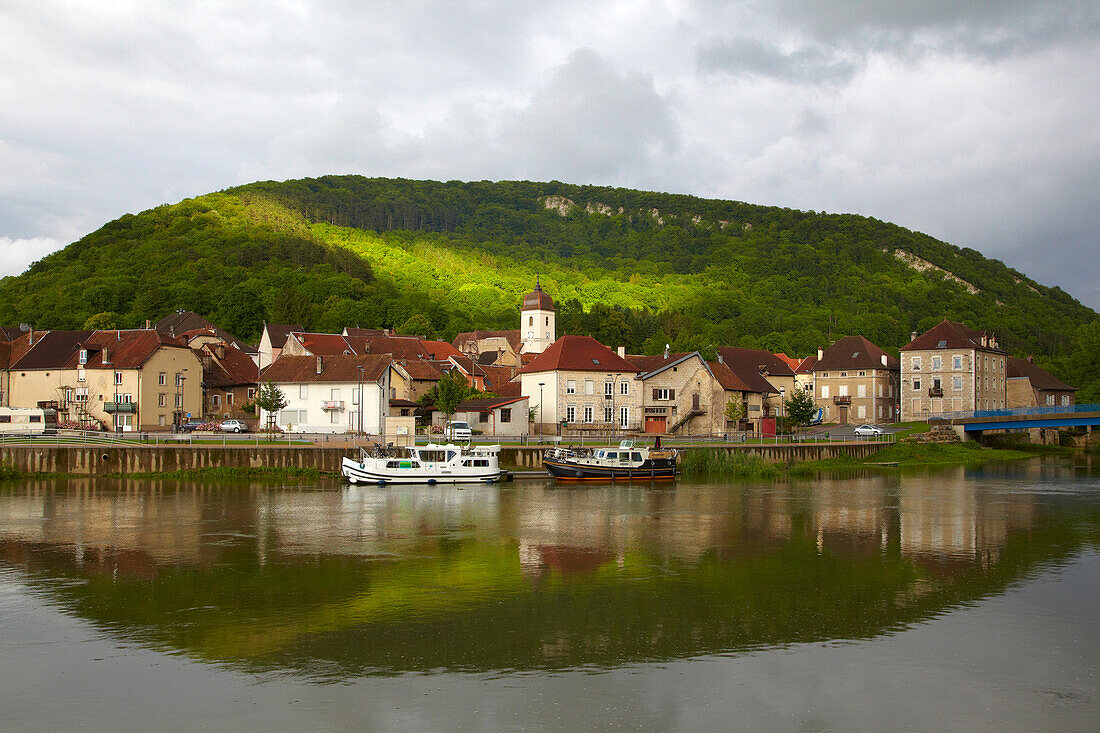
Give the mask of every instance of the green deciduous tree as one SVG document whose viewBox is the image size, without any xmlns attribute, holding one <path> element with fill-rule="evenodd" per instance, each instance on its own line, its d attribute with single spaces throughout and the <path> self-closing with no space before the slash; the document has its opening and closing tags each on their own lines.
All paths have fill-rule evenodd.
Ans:
<svg viewBox="0 0 1100 733">
<path fill-rule="evenodd" d="M 101 312 L 88 317 L 85 321 L 82 327 L 83 330 L 108 330 L 117 328 L 115 314 L 108 312 Z"/>
<path fill-rule="evenodd" d="M 255 401 L 256 405 L 268 414 L 265 427 L 269 432 L 274 430 L 276 417 L 278 412 L 287 406 L 288 401 L 284 393 L 270 381 L 261 385 Z"/>
<path fill-rule="evenodd" d="M 737 427 L 744 416 L 744 406 L 743 399 L 739 396 L 731 396 L 728 400 L 725 406 L 724 413 L 727 421 L 732 422 L 735 428 Z"/>
<path fill-rule="evenodd" d="M 787 420 L 795 426 L 804 426 L 808 425 L 817 409 L 811 393 L 796 387 L 791 397 L 784 402 Z"/>
</svg>

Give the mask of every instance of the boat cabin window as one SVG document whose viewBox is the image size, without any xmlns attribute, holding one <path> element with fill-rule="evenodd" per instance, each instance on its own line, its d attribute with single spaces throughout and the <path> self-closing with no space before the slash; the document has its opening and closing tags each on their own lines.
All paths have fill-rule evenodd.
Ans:
<svg viewBox="0 0 1100 733">
<path fill-rule="evenodd" d="M 619 457 L 620 462 L 630 462 L 630 453 L 625 451 L 620 453 L 620 459 Z"/>
<path fill-rule="evenodd" d="M 471 460 L 467 459 L 463 460 L 461 465 L 465 467 L 468 467 L 472 465 Z"/>
<path fill-rule="evenodd" d="M 478 459 L 474 461 L 474 467 L 488 467 L 490 462 L 486 459 Z"/>
<path fill-rule="evenodd" d="M 421 450 L 419 453 L 419 457 L 423 460 L 429 462 L 442 462 L 448 460 L 455 455 L 453 452 L 447 452 L 439 450 Z"/>
<path fill-rule="evenodd" d="M 613 452 L 609 451 L 610 452 L 606 452 L 605 457 L 610 460 L 613 460 L 617 458 L 617 452 Z"/>
<path fill-rule="evenodd" d="M 640 462 L 642 461 L 642 457 L 640 453 L 636 452 L 631 454 L 631 456 L 632 460 Z"/>
</svg>

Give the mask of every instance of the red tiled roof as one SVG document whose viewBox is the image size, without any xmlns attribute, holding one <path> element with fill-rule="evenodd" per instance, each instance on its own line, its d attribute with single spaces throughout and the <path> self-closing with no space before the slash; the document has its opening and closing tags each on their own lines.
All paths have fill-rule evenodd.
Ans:
<svg viewBox="0 0 1100 733">
<path fill-rule="evenodd" d="M 1077 388 L 1072 387 L 1058 379 L 1038 366 L 1026 359 L 1014 358 L 1009 358 L 1006 372 L 1007 378 L 1027 378 L 1034 389 L 1053 391 L 1076 391 Z"/>
<path fill-rule="evenodd" d="M 991 332 L 973 329 L 961 323 L 950 321 L 945 319 L 906 345 L 902 347 L 900 351 L 907 351 L 943 349 L 979 349 L 999 353 L 1006 353 L 1002 348 L 989 345 L 982 346 L 983 338 L 992 340 L 993 336 Z"/>
<path fill-rule="evenodd" d="M 708 361 L 707 363 L 712 373 L 724 390 L 734 391 L 749 392 L 755 391 L 737 376 L 726 364 L 716 361 Z"/>
<path fill-rule="evenodd" d="M 559 338 L 531 362 L 520 370 L 519 374 L 562 370 L 571 371 L 590 371 L 607 372 L 611 371 L 637 373 L 639 369 L 590 336 L 564 335 Z"/>
<path fill-rule="evenodd" d="M 513 396 L 519 397 L 522 393 L 522 386 L 520 382 L 516 382 L 507 382 L 501 385 L 494 384 L 492 387 L 492 391 L 502 397 Z"/>
<path fill-rule="evenodd" d="M 339 355 L 347 353 L 353 354 L 360 353 L 344 336 L 337 334 L 305 332 L 292 332 L 295 339 L 313 355 Z"/>
<path fill-rule="evenodd" d="M 4 326 L 0 326 L 0 341 L 4 341 L 7 342 L 12 341 L 20 337 L 24 333 L 20 327 Z"/>
<path fill-rule="evenodd" d="M 796 374 L 807 374 L 812 372 L 817 362 L 817 355 L 811 355 L 802 360 L 799 365 L 795 370 Z"/>
<path fill-rule="evenodd" d="M 150 329 L 135 330 L 67 331 L 49 331 L 36 336 L 34 344 L 11 366 L 23 369 L 78 368 L 80 349 L 88 349 L 88 358 L 85 368 L 114 368 L 118 369 L 139 368 L 161 347 L 186 348 L 183 342 L 164 333 Z M 102 360 L 105 348 L 109 362 Z"/>
<path fill-rule="evenodd" d="M 373 329 L 353 327 L 345 327 L 343 334 L 346 336 L 355 337 L 382 336 L 388 335 L 385 329 Z"/>
<path fill-rule="evenodd" d="M 499 394 L 499 388 L 510 382 L 514 376 L 511 368 L 507 367 L 487 365 L 479 365 L 478 368 L 480 372 L 484 373 L 486 382 L 486 388 Z"/>
<path fill-rule="evenodd" d="M 154 329 L 172 336 L 176 336 L 192 330 L 204 328 L 212 328 L 218 337 L 237 348 L 247 353 L 254 353 L 255 349 L 228 332 L 218 327 L 208 320 L 193 312 L 181 310 L 162 318 L 155 324 Z"/>
<path fill-rule="evenodd" d="M 900 360 L 888 354 L 879 347 L 862 336 L 848 336 L 841 339 L 823 351 L 822 358 L 813 366 L 814 371 L 861 369 L 879 369 L 900 370 Z M 881 360 L 886 357 L 886 364 Z"/>
<path fill-rule="evenodd" d="M 417 359 L 412 360 L 399 360 L 398 363 L 409 375 L 413 380 L 436 381 L 442 378 L 443 374 L 438 368 L 429 362 Z"/>
<path fill-rule="evenodd" d="M 364 367 L 363 380 L 367 382 L 377 381 L 384 375 L 391 362 L 390 355 L 340 355 L 323 356 L 282 356 L 260 372 L 259 378 L 260 382 L 291 383 L 334 382 L 350 383 L 359 381 L 359 366 Z M 317 373 L 317 359 L 321 360 L 321 374 Z"/>
<path fill-rule="evenodd" d="M 432 358 L 431 350 L 427 348 L 419 337 L 413 336 L 378 336 L 348 337 L 348 341 L 354 348 L 357 353 L 376 354 L 389 354 L 397 358 L 415 359 Z"/>
<path fill-rule="evenodd" d="M 205 354 L 210 357 L 210 367 L 204 359 L 204 382 L 209 386 L 216 386 L 220 387 L 242 385 L 257 384 L 259 369 L 255 362 L 246 354 L 228 345 L 222 344 L 220 350 L 218 344 L 207 344 L 197 351 L 200 355 Z"/>
<path fill-rule="evenodd" d="M 421 339 L 421 343 L 427 351 L 429 356 L 434 359 L 445 359 L 452 356 L 461 356 L 459 350 L 447 342 L 436 340 L 427 340 Z"/>
<path fill-rule="evenodd" d="M 774 394 L 779 392 L 760 372 L 761 366 L 772 376 L 786 376 L 793 377 L 794 373 L 787 364 L 770 352 L 763 350 L 729 347 L 721 347 L 717 349 L 722 361 L 751 391 L 766 394 Z"/>
</svg>

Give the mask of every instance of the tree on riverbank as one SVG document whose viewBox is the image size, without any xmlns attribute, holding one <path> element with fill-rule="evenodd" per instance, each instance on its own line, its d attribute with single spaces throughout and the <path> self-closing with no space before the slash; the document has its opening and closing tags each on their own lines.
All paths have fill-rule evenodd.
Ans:
<svg viewBox="0 0 1100 733">
<path fill-rule="evenodd" d="M 267 382 L 260 387 L 255 403 L 259 408 L 267 413 L 267 418 L 265 428 L 268 432 L 274 432 L 277 413 L 288 405 L 288 400 L 282 391 L 271 382 Z"/>
</svg>

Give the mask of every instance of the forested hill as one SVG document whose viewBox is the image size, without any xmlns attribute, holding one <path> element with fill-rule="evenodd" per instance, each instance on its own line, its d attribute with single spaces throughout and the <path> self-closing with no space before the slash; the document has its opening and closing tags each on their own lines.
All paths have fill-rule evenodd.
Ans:
<svg viewBox="0 0 1100 733">
<path fill-rule="evenodd" d="M 1074 379 L 1061 362 L 1081 338 L 1080 326 L 1097 323 L 1097 314 L 1057 288 L 1047 287 L 983 255 L 868 217 L 802 211 L 680 195 L 548 182 L 439 182 L 330 176 L 287 182 L 259 182 L 122 217 L 32 266 L 26 273 L 0 281 L 0 323 L 29 322 L 40 328 L 79 328 L 88 321 L 128 328 L 180 308 L 195 310 L 248 340 L 257 338 L 262 322 L 303 322 L 318 330 L 337 330 L 346 325 L 402 327 L 451 339 L 458 330 L 517 328 L 517 304 L 537 276 L 559 305 L 559 332 L 589 333 L 609 344 L 652 353 L 668 343 L 679 349 L 738 344 L 804 355 L 844 335 L 861 334 L 893 350 L 944 317 L 996 331 L 1013 354 L 1037 354 L 1065 378 Z"/>
</svg>

